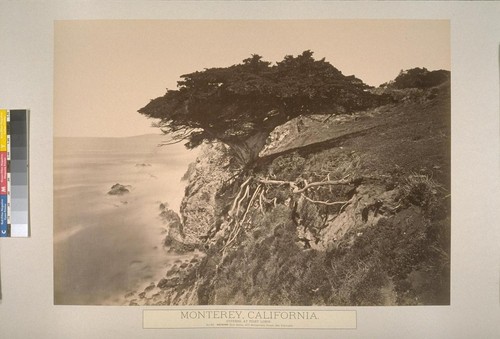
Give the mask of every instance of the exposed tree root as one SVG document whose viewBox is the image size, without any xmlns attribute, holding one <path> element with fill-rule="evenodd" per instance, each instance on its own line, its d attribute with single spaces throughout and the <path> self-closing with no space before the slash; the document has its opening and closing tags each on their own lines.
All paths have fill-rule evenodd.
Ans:
<svg viewBox="0 0 500 339">
<path fill-rule="evenodd" d="M 304 187 L 299 188 L 296 182 L 288 181 L 275 180 L 265 179 L 259 179 L 258 182 L 269 185 L 287 185 L 291 187 L 293 194 L 297 194 L 302 193 L 313 187 L 329 185 L 347 185 L 353 182 L 350 180 L 346 180 L 347 176 L 339 180 L 329 180 L 309 183 L 304 179 Z"/>
<path fill-rule="evenodd" d="M 300 188 L 298 183 L 293 181 L 289 181 L 266 179 L 256 179 L 252 177 L 247 178 L 240 186 L 238 192 L 234 198 L 230 209 L 228 213 L 229 218 L 228 225 L 229 233 L 223 246 L 221 252 L 226 253 L 227 249 L 233 244 L 241 233 L 248 229 L 248 225 L 245 225 L 249 212 L 254 208 L 259 210 L 262 215 L 265 215 L 265 204 L 273 204 L 275 208 L 277 204 L 276 198 L 272 199 L 265 198 L 265 187 L 274 185 L 281 186 L 285 185 L 290 187 L 292 195 L 299 195 L 310 203 L 329 206 L 341 205 L 340 210 L 342 211 L 353 200 L 343 201 L 315 200 L 307 196 L 306 192 L 315 188 L 323 186 L 344 185 L 354 184 L 354 180 L 347 180 L 347 176 L 339 180 L 330 180 L 328 175 L 325 181 L 314 182 L 308 183 L 305 179 Z M 251 186 L 253 180 L 259 184 L 254 190 Z"/>
<path fill-rule="evenodd" d="M 250 196 L 250 184 L 253 178 L 254 177 L 250 177 L 242 183 L 236 196 L 233 201 L 232 207 L 228 214 L 230 218 L 229 222 L 230 232 L 227 238 L 227 240 L 221 251 L 221 252 L 225 253 L 226 249 L 236 240 L 241 231 L 242 227 L 247 215 L 249 210 L 253 204 L 261 188 L 260 183 Z M 248 202 L 245 201 L 249 198 Z M 244 207 L 242 209 L 242 203 Z"/>
<path fill-rule="evenodd" d="M 338 201 L 332 202 L 328 201 L 314 200 L 308 197 L 304 194 L 302 192 L 301 196 L 311 203 L 320 204 L 329 206 L 340 205 L 340 204 L 344 205 L 349 203 L 349 201 Z"/>
</svg>

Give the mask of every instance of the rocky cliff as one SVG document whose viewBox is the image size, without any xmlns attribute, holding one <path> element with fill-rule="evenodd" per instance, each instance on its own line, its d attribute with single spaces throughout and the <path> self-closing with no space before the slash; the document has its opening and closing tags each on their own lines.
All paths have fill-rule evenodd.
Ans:
<svg viewBox="0 0 500 339">
<path fill-rule="evenodd" d="M 181 220 L 172 222 L 182 231 L 172 236 L 177 242 L 201 249 L 193 259 L 174 267 L 156 287 L 162 292 L 147 304 L 250 304 L 273 305 L 386 305 L 449 304 L 450 190 L 450 98 L 448 77 L 436 85 L 423 88 L 392 85 L 377 89 L 393 96 L 394 103 L 346 116 L 325 116 L 299 117 L 276 129 L 257 163 L 251 168 L 242 170 L 232 160 L 227 148 L 221 144 L 205 145 L 202 154 L 186 175 L 188 183 L 181 209 Z"/>
</svg>

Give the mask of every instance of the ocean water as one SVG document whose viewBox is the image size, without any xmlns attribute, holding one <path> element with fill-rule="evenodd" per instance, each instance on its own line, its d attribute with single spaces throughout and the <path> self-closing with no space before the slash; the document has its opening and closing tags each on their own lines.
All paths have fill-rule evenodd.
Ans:
<svg viewBox="0 0 500 339">
<path fill-rule="evenodd" d="M 178 211 L 186 183 L 181 180 L 189 165 L 196 157 L 196 152 L 186 150 L 182 145 L 157 147 L 165 138 L 159 134 L 123 138 L 54 138 L 54 304 L 81 305 L 119 304 L 123 295 L 159 279 L 165 272 L 166 267 L 176 258 L 162 248 L 163 233 L 165 226 L 159 218 L 159 205 L 166 202 L 171 209 Z M 130 192 L 120 196 L 113 196 L 106 193 L 117 183 L 128 186 Z"/>
</svg>

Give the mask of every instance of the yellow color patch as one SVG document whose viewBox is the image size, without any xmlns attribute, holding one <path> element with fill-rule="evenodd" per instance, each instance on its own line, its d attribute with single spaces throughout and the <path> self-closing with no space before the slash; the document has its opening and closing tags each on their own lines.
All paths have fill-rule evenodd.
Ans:
<svg viewBox="0 0 500 339">
<path fill-rule="evenodd" d="M 7 150 L 7 110 L 0 110 L 0 152 L 2 151 L 6 152 Z"/>
</svg>

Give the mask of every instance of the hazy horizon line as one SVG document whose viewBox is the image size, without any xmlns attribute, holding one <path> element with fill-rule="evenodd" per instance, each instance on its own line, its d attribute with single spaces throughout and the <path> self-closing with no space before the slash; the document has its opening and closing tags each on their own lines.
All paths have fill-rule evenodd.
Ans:
<svg viewBox="0 0 500 339">
<path fill-rule="evenodd" d="M 141 137 L 143 136 L 167 136 L 167 134 L 161 134 L 163 133 L 158 134 L 152 133 L 144 133 L 140 134 L 123 136 L 101 136 L 103 135 L 97 136 L 66 136 L 54 135 L 53 138 L 116 138 L 114 139 L 121 138 Z"/>
</svg>

